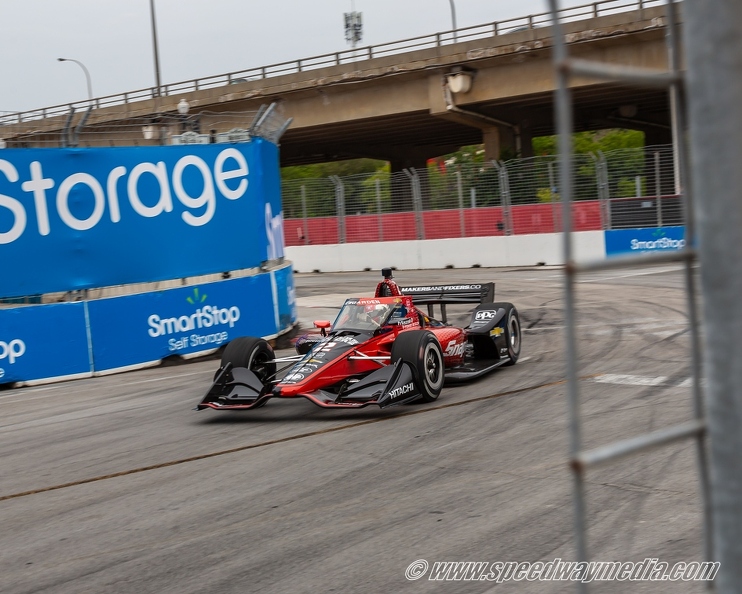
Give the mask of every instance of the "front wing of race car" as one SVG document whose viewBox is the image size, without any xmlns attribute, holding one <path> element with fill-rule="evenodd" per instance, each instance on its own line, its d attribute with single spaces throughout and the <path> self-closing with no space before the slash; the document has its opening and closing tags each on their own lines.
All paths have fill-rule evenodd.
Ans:
<svg viewBox="0 0 742 594">
<path fill-rule="evenodd" d="M 275 382 L 263 385 L 255 373 L 244 367 L 233 367 L 230 363 L 220 370 L 206 395 L 195 410 L 210 408 L 220 410 L 246 410 L 260 407 L 271 398 L 291 398 L 302 397 L 323 408 L 361 408 L 371 405 L 377 405 L 382 408 L 410 403 L 420 399 L 422 395 L 409 362 L 399 360 L 395 364 L 386 365 L 349 385 L 336 393 L 320 389 L 297 394 L 285 395 L 281 393 L 281 387 Z"/>
</svg>

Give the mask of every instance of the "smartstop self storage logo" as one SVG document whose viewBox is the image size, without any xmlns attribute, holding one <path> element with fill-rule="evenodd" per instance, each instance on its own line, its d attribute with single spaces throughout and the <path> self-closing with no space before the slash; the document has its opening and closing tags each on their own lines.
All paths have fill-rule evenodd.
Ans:
<svg viewBox="0 0 742 594">
<path fill-rule="evenodd" d="M 657 228 L 628 229 L 605 231 L 605 237 L 606 255 L 610 256 L 664 251 L 681 250 L 686 246 L 684 227 L 664 227 Z"/>
<path fill-rule="evenodd" d="M 218 305 L 208 304 L 208 295 L 200 293 L 197 286 L 185 300 L 189 305 L 197 307 L 193 312 L 182 315 L 173 315 L 154 313 L 147 318 L 148 327 L 148 335 L 153 338 L 168 337 L 168 349 L 172 352 L 195 348 L 216 348 L 230 339 L 228 329 L 232 329 L 241 316 L 239 307 L 235 306 L 222 307 Z"/>
<path fill-rule="evenodd" d="M 26 353 L 26 346 L 23 340 L 17 339 L 13 339 L 7 342 L 5 341 L 0 341 L 0 365 L 7 363 L 7 364 L 11 365 L 15 364 L 18 359 Z M 5 377 L 5 370 L 0 366 L 0 378 Z"/>
<path fill-rule="evenodd" d="M 684 238 L 678 239 L 667 237 L 662 229 L 658 229 L 652 233 L 654 239 L 639 239 L 635 238 L 631 240 L 630 245 L 632 251 L 637 251 L 676 250 L 681 249 L 685 246 L 685 242 Z"/>
</svg>

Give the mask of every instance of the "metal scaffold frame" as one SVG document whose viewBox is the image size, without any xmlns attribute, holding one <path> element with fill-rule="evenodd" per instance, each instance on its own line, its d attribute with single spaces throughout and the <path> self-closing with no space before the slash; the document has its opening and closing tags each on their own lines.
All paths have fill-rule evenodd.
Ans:
<svg viewBox="0 0 742 594">
<path fill-rule="evenodd" d="M 569 445 L 570 466 L 573 474 L 574 518 L 577 561 L 588 561 L 588 550 L 584 476 L 588 469 L 627 456 L 688 438 L 695 438 L 704 524 L 704 552 L 707 560 L 713 560 L 708 464 L 706 457 L 706 424 L 701 388 L 701 351 L 694 271 L 696 260 L 696 228 L 692 206 L 684 136 L 686 128 L 682 73 L 679 64 L 679 40 L 676 3 L 672 0 L 666 2 L 668 71 L 662 72 L 569 58 L 559 16 L 558 0 L 549 0 L 554 34 L 553 62 L 557 79 L 556 114 L 560 161 L 560 186 L 562 195 L 563 243 L 565 270 L 566 373 L 568 389 Z M 694 418 L 686 423 L 620 441 L 592 450 L 583 450 L 578 373 L 575 284 L 577 277 L 583 273 L 672 262 L 683 264 L 687 297 L 688 321 L 691 339 L 692 393 Z M 677 252 L 614 258 L 605 261 L 577 263 L 573 259 L 572 230 L 573 162 L 572 134 L 573 130 L 572 101 L 568 83 L 573 76 L 587 77 L 643 87 L 667 88 L 671 109 L 672 131 L 676 162 L 676 181 L 685 213 L 685 247 Z M 587 584 L 579 583 L 579 592 L 587 592 Z"/>
</svg>

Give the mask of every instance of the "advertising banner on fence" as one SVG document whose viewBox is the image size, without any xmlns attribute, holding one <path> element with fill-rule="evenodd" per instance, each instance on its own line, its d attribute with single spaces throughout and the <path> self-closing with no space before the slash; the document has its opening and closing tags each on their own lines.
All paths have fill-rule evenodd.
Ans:
<svg viewBox="0 0 742 594">
<path fill-rule="evenodd" d="M 685 245 L 685 226 L 672 227 L 646 228 L 611 230 L 605 231 L 606 256 L 611 256 L 674 250 L 682 249 Z"/>
<path fill-rule="evenodd" d="M 298 318 L 295 299 L 295 291 L 293 279 L 293 268 L 289 266 L 271 272 L 275 281 L 276 295 L 276 310 L 278 317 L 278 326 L 282 329 L 290 327 Z"/>
<path fill-rule="evenodd" d="M 71 377 L 88 375 L 92 373 L 88 344 L 84 302 L 8 308 L 0 308 L 0 384 L 54 377 Z"/>
<path fill-rule="evenodd" d="M 279 330 L 276 325 L 277 316 L 272 291 L 271 274 L 253 276 L 149 293 L 96 300 L 88 303 L 95 371 L 103 371 L 157 361 L 173 355 L 186 355 L 216 349 L 238 336 L 274 336 Z M 291 267 L 285 269 L 290 275 Z"/>
<path fill-rule="evenodd" d="M 95 373 L 155 363 L 170 356 L 190 355 L 214 350 L 238 336 L 272 337 L 292 326 L 297 318 L 291 265 L 267 273 L 162 291 L 81 302 L 0 308 L 0 384 L 52 378 L 89 376 Z"/>
<path fill-rule="evenodd" d="M 0 298 L 171 279 L 252 267 L 283 255 L 283 223 L 281 207 L 278 150 L 274 144 L 259 138 L 247 143 L 145 147 L 42 149 L 5 149 L 0 154 Z"/>
</svg>

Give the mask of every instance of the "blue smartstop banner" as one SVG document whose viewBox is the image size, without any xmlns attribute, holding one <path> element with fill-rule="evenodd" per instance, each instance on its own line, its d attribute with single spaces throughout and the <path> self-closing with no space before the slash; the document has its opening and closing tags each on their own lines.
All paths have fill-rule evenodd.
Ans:
<svg viewBox="0 0 742 594">
<path fill-rule="evenodd" d="M 88 305 L 93 346 L 93 359 L 96 372 L 156 361 L 172 355 L 187 355 L 220 347 L 236 337 L 245 335 L 264 336 L 277 334 L 269 274 L 260 275 L 157 292 L 90 301 Z"/>
<path fill-rule="evenodd" d="M 57 304 L 0 309 L 0 384 L 54 377 L 72 377 L 90 374 L 92 370 L 86 326 L 84 303 L 63 303 Z"/>
<path fill-rule="evenodd" d="M 0 152 L 0 298 L 172 279 L 253 267 L 283 255 L 283 222 L 281 206 L 278 149 L 273 143 L 257 138 L 248 143 L 147 147 L 51 149 L 7 149 Z"/>
<path fill-rule="evenodd" d="M 0 384 L 52 378 L 81 376 L 157 362 L 169 356 L 193 355 L 214 350 L 240 335 L 272 337 L 289 328 L 297 318 L 291 265 L 289 265 L 273 271 L 252 276 L 159 291 L 83 302 L 0 309 Z"/>
<path fill-rule="evenodd" d="M 605 247 L 607 256 L 611 256 L 674 250 L 682 249 L 685 245 L 685 227 L 680 225 L 675 227 L 641 228 L 632 229 L 610 230 L 605 231 Z"/>
</svg>

